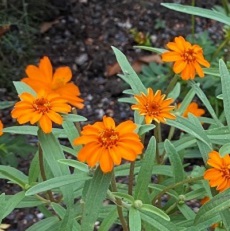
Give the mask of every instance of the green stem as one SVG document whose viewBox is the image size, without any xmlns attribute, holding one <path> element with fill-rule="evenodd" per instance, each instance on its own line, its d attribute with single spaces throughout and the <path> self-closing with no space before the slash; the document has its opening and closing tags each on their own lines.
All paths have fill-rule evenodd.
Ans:
<svg viewBox="0 0 230 231">
<path fill-rule="evenodd" d="M 211 60 L 213 60 L 218 54 L 222 49 L 223 51 L 223 47 L 229 42 L 230 38 L 228 37 L 226 37 L 224 41 L 220 44 L 212 56 Z"/>
<path fill-rule="evenodd" d="M 76 127 L 79 134 L 81 133 L 81 127 L 79 122 L 75 122 L 74 125 L 75 123 L 75 127 Z M 74 108 L 72 109 L 72 113 L 77 115 L 78 113 L 77 114 L 77 110 L 78 109 Z"/>
<path fill-rule="evenodd" d="M 44 164 L 43 159 L 43 154 L 40 144 L 39 147 L 39 163 L 41 175 L 43 181 L 46 181 L 47 180 L 45 172 Z M 49 199 L 51 202 L 55 202 L 55 199 L 53 197 L 52 192 L 53 191 L 49 190 L 47 192 Z"/>
<path fill-rule="evenodd" d="M 171 80 L 167 88 L 165 93 L 166 95 L 166 97 L 175 86 L 178 80 L 178 76 L 176 73 L 173 78 Z"/>
<path fill-rule="evenodd" d="M 159 194 L 153 199 L 154 203 L 152 204 L 155 204 L 157 200 L 158 201 L 160 198 L 161 200 L 161 197 L 171 189 L 175 188 L 186 183 L 191 183 L 195 181 L 202 180 L 203 178 L 203 176 L 198 176 L 200 177 L 193 177 L 195 178 L 190 177 L 184 180 L 171 185 L 170 185 L 163 190 L 162 190 L 160 194 Z"/>
<path fill-rule="evenodd" d="M 155 124 L 156 126 L 154 130 L 154 134 L 156 141 L 156 159 L 158 164 L 161 163 L 161 158 L 159 150 L 159 145 L 157 145 L 161 142 L 162 142 L 161 130 L 161 126 L 159 122 L 158 124 L 157 121 Z"/>
<path fill-rule="evenodd" d="M 123 215 L 122 208 L 122 200 L 118 198 L 116 198 L 117 210 L 118 214 L 123 230 L 124 231 L 128 231 L 128 227 L 125 219 Z M 113 169 L 111 183 L 111 188 L 113 192 L 117 192 L 116 181 L 114 171 Z"/>
<path fill-rule="evenodd" d="M 131 162 L 130 165 L 129 177 L 128 190 L 128 194 L 131 195 L 132 195 L 133 188 L 134 176 L 135 162 L 135 161 Z"/>
<path fill-rule="evenodd" d="M 193 15 L 191 15 L 191 30 L 192 38 L 192 42 L 194 42 L 195 38 L 195 16 Z M 191 6 L 192 5 L 194 8 L 195 4 L 195 0 L 192 0 Z"/>
<path fill-rule="evenodd" d="M 166 214 L 170 214 L 168 213 L 170 212 L 176 207 L 177 203 L 175 203 L 171 205 L 165 212 Z"/>
<path fill-rule="evenodd" d="M 229 6 L 228 0 L 222 0 L 222 5 L 225 10 L 226 14 L 229 15 L 229 8 L 228 4 Z"/>
</svg>

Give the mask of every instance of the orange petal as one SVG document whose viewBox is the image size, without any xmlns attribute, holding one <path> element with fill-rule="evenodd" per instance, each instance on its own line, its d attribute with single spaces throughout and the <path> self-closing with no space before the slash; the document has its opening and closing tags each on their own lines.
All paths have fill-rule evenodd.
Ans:
<svg viewBox="0 0 230 231">
<path fill-rule="evenodd" d="M 55 89 L 64 85 L 71 80 L 72 76 L 72 73 L 69 67 L 60 67 L 58 68 L 57 68 L 54 74 L 52 82 L 52 88 Z"/>
<path fill-rule="evenodd" d="M 113 166 L 113 162 L 110 156 L 108 151 L 106 152 L 101 155 L 100 162 L 100 166 L 101 170 L 105 173 L 111 172 L 113 168 L 114 164 Z"/>
<path fill-rule="evenodd" d="M 47 115 L 43 115 L 39 121 L 39 124 L 44 133 L 50 133 L 52 130 L 52 123 L 48 116 Z"/>
<path fill-rule="evenodd" d="M 40 61 L 39 65 L 39 69 L 43 74 L 47 82 L 51 83 L 52 81 L 53 70 L 52 67 L 51 63 L 48 57 L 46 56 L 44 56 Z"/>
</svg>

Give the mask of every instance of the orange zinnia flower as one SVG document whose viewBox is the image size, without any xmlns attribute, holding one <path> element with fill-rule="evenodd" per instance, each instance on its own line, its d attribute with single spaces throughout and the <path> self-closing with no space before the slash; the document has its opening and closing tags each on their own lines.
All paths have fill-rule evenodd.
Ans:
<svg viewBox="0 0 230 231">
<path fill-rule="evenodd" d="M 3 131 L 3 124 L 1 120 L 0 121 L 0 137 L 3 133 L 2 129 Z"/>
<path fill-rule="evenodd" d="M 204 66 L 205 67 L 210 67 L 210 63 L 206 60 L 204 59 L 203 52 L 202 48 L 198 45 L 193 45 L 187 41 L 181 36 L 177 37 L 175 37 L 174 42 L 171 42 L 167 43 L 167 47 L 172 51 L 168 51 L 162 54 L 162 61 L 167 62 L 175 62 L 173 66 L 173 71 L 177 74 L 181 73 L 181 76 L 183 80 L 185 80 L 194 79 L 196 72 L 201 78 L 204 77 L 204 73 L 200 65 Z"/>
<path fill-rule="evenodd" d="M 44 133 L 50 133 L 52 130 L 52 121 L 58 124 L 62 124 L 63 119 L 59 113 L 67 113 L 71 111 L 71 106 L 67 104 L 66 100 L 63 99 L 59 94 L 53 93 L 46 93 L 45 91 L 41 91 L 35 96 L 28 93 L 23 93 L 19 96 L 21 101 L 16 103 L 11 113 L 12 117 L 17 119 L 20 125 L 29 122 L 34 125 L 37 121 Z"/>
<path fill-rule="evenodd" d="M 216 188 L 218 191 L 222 191 L 228 189 L 230 186 L 230 158 L 229 154 L 228 154 L 223 157 L 221 157 L 219 153 L 215 151 L 213 151 L 209 153 L 209 158 L 207 162 L 212 168 L 209 169 L 205 171 L 204 175 L 204 179 L 208 180 L 211 187 L 218 187 Z"/>
<path fill-rule="evenodd" d="M 78 160 L 82 162 L 86 162 L 90 167 L 94 167 L 98 163 L 99 163 L 101 170 L 105 173 L 112 171 L 114 165 L 120 165 L 122 158 L 129 161 L 133 161 L 136 159 L 137 155 L 142 153 L 143 145 L 140 140 L 138 135 L 133 131 L 136 129 L 136 125 L 130 120 L 123 122 L 116 126 L 114 120 L 110 117 L 103 116 L 103 122 L 97 122 L 92 125 L 86 125 L 81 132 L 81 136 L 75 139 L 74 142 L 75 145 L 83 144 L 85 145 L 80 151 L 77 156 Z"/>
<path fill-rule="evenodd" d="M 188 117 L 188 113 L 191 113 L 197 117 L 198 117 L 202 116 L 205 112 L 205 110 L 200 108 L 198 108 L 198 104 L 195 102 L 191 102 L 193 103 L 190 103 L 184 112 L 182 116 L 187 117 Z M 178 107 L 179 109 L 181 104 L 179 102 Z"/>
<path fill-rule="evenodd" d="M 83 103 L 83 99 L 79 98 L 80 93 L 79 88 L 72 82 L 68 82 L 70 81 L 72 77 L 72 73 L 69 67 L 61 67 L 57 68 L 53 75 L 53 69 L 50 61 L 48 57 L 47 58 L 46 56 L 41 59 L 38 67 L 33 65 L 28 65 L 26 69 L 27 78 L 23 78 L 21 81 L 26 83 L 27 84 L 37 92 L 38 92 L 42 89 L 46 90 L 48 92 L 58 93 L 63 98 L 67 100 L 67 102 L 76 107 L 80 109 L 84 107 Z"/>
<path fill-rule="evenodd" d="M 164 123 L 166 122 L 166 119 L 176 119 L 175 115 L 174 115 L 169 112 L 175 108 L 176 107 L 170 105 L 174 100 L 170 98 L 166 99 L 165 98 L 166 94 L 161 94 L 161 90 L 157 90 L 155 94 L 151 88 L 147 88 L 147 95 L 143 93 L 140 95 L 136 95 L 133 97 L 137 100 L 137 104 L 130 106 L 134 110 L 139 110 L 140 115 L 141 115 L 145 116 L 145 120 L 146 124 L 150 124 L 154 120 L 159 123 L 161 122 Z"/>
</svg>

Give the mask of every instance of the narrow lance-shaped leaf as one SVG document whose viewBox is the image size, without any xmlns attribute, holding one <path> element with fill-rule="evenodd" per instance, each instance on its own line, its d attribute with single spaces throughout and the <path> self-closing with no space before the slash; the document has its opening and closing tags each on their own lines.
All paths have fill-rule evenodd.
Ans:
<svg viewBox="0 0 230 231">
<path fill-rule="evenodd" d="M 27 183 L 28 185 L 28 177 L 22 172 L 12 167 L 8 166 L 0 165 L 0 177 L 4 179 L 7 179 L 14 183 L 18 184 L 20 187 L 24 188 Z"/>
<path fill-rule="evenodd" d="M 27 92 L 33 95 L 36 95 L 36 93 L 30 86 L 23 82 L 19 81 L 13 81 L 14 87 L 15 85 L 16 90 L 19 95 L 25 92 Z"/>
<path fill-rule="evenodd" d="M 138 172 L 137 182 L 136 184 L 134 198 L 137 199 L 141 200 L 147 203 L 146 193 L 148 190 L 148 185 L 151 179 L 153 169 L 155 160 L 156 150 L 156 141 L 154 137 L 152 137 L 149 142 L 149 144 L 146 151 L 144 155 L 144 157 L 141 163 L 141 167 L 139 173 Z"/>
<path fill-rule="evenodd" d="M 224 14 L 223 13 L 207 9 L 185 5 L 170 3 L 161 3 L 161 5 L 170 9 L 184 13 L 194 15 L 203 17 L 215 20 L 223 23 L 230 26 L 230 22 L 229 17 Z"/>
<path fill-rule="evenodd" d="M 81 225 L 82 231 L 92 231 L 94 228 L 94 224 L 98 216 L 99 211 L 102 206 L 102 201 L 105 199 L 107 190 L 109 186 L 112 175 L 112 173 L 110 173 L 104 174 L 99 167 L 98 167 L 91 181 L 87 190 L 86 196 L 84 197 L 84 201 L 82 219 Z"/>
<path fill-rule="evenodd" d="M 223 60 L 220 60 L 219 63 L 219 67 L 221 78 L 222 89 L 223 97 L 224 111 L 226 119 L 228 126 L 230 126 L 230 96 L 229 92 L 230 80 L 230 75 L 226 66 Z"/>
<path fill-rule="evenodd" d="M 141 218 L 140 213 L 136 208 L 132 207 L 129 210 L 129 225 L 130 231 L 140 231 L 141 229 Z"/>
<path fill-rule="evenodd" d="M 170 161 L 174 175 L 175 183 L 179 182 L 183 180 L 184 180 L 184 171 L 182 161 L 180 157 L 172 143 L 168 140 L 166 140 L 165 143 L 165 149 Z M 182 193 L 183 189 L 183 184 L 175 189 L 178 193 Z"/>
<path fill-rule="evenodd" d="M 230 207 L 230 189 L 228 189 L 223 192 L 218 194 L 209 201 L 204 204 L 200 209 L 198 212 L 194 222 L 196 224 L 198 224 L 210 219 L 221 212 Z"/>
<path fill-rule="evenodd" d="M 79 175 L 67 175 L 56 177 L 40 183 L 34 186 L 27 190 L 26 195 L 27 196 L 36 194 L 42 192 L 52 189 L 57 188 L 71 184 L 75 183 L 79 181 L 84 181 L 90 179 L 90 177 L 86 174 L 81 174 L 83 175 L 77 174 Z"/>
<path fill-rule="evenodd" d="M 133 90 L 135 95 L 136 94 L 140 94 L 140 92 L 142 92 L 146 93 L 146 89 L 145 87 L 136 73 L 133 69 L 129 62 L 128 61 L 126 57 L 121 51 L 114 47 L 112 47 L 113 50 L 116 56 L 116 58 L 124 74 L 125 78 L 124 78 L 127 83 L 131 85 L 130 86 Z"/>
</svg>

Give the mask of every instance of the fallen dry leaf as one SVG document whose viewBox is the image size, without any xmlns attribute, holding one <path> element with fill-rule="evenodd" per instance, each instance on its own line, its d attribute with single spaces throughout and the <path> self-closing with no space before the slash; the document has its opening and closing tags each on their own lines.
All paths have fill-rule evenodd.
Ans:
<svg viewBox="0 0 230 231">
<path fill-rule="evenodd" d="M 131 64 L 131 65 L 135 72 L 139 73 L 141 70 L 143 65 L 146 65 L 152 62 L 161 63 L 162 63 L 162 61 L 160 55 L 156 54 L 152 54 L 154 55 L 142 56 L 138 58 L 139 59 L 133 61 Z M 117 62 L 111 65 L 108 65 L 105 72 L 105 76 L 108 77 L 115 75 L 121 72 L 121 69 L 118 63 Z"/>
<path fill-rule="evenodd" d="M 53 27 L 53 25 L 57 24 L 59 21 L 59 19 L 55 19 L 54 21 L 48 22 L 43 22 L 40 27 L 40 33 L 45 33 L 46 32 Z"/>
<path fill-rule="evenodd" d="M 4 26 L 0 26 L 0 37 L 1 37 L 10 30 L 11 25 L 2 25 Z"/>
</svg>

